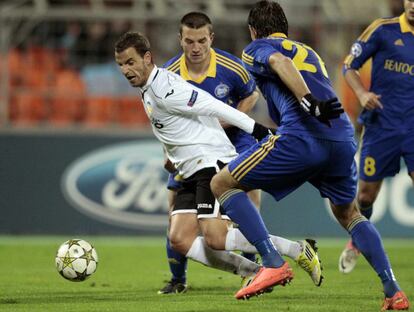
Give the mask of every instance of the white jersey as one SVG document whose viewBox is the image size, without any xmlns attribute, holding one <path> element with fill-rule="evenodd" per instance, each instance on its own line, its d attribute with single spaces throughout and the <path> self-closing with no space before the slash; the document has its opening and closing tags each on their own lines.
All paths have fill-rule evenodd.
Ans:
<svg viewBox="0 0 414 312">
<path fill-rule="evenodd" d="M 245 114 L 219 101 L 206 92 L 192 85 L 179 76 L 165 69 L 154 67 L 145 86 L 140 89 L 145 110 L 151 122 L 153 131 L 158 140 L 162 142 L 168 157 L 182 176 L 186 178 L 203 168 L 217 166 L 217 160 L 227 163 L 237 156 L 235 149 L 219 123 L 219 118 L 247 132 L 252 133 L 255 121 Z"/>
</svg>

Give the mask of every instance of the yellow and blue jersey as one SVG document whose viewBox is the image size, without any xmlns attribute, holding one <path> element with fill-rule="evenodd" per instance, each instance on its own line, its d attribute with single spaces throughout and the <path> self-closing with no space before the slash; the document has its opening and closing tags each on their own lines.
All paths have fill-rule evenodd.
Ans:
<svg viewBox="0 0 414 312">
<path fill-rule="evenodd" d="M 344 70 L 351 69 L 358 70 L 368 59 L 372 58 L 371 83 L 370 91 L 375 93 L 381 95 L 380 101 L 383 105 L 383 109 L 377 109 L 369 111 L 364 109 L 359 118 L 359 122 L 368 125 L 374 125 L 381 128 L 388 129 L 409 129 L 414 127 L 414 27 L 410 26 L 404 14 L 399 17 L 380 19 L 375 20 L 361 35 L 352 46 L 350 54 L 345 58 Z"/>
<path fill-rule="evenodd" d="M 279 126 L 277 130 L 279 134 L 300 134 L 309 135 L 317 138 L 338 141 L 353 141 L 354 129 L 346 114 L 341 114 L 340 118 L 333 119 L 331 128 L 320 122 L 314 117 L 309 115 L 302 110 L 296 98 L 272 69 L 269 63 L 269 57 L 275 53 L 280 53 L 292 59 L 312 93 L 315 97 L 321 100 L 327 100 L 336 96 L 335 92 L 332 86 L 323 62 L 319 55 L 308 46 L 302 43 L 288 39 L 283 33 L 275 33 L 268 37 L 252 41 L 244 50 L 242 56 L 242 60 L 247 70 L 251 73 L 267 102 L 270 117 Z"/>
<path fill-rule="evenodd" d="M 185 55 L 182 53 L 174 57 L 162 66 L 181 76 L 190 83 L 206 91 L 216 98 L 234 107 L 236 107 L 241 100 L 251 95 L 256 87 L 254 80 L 246 70 L 243 65 L 240 59 L 227 52 L 217 49 L 211 49 L 210 54 L 210 62 L 209 67 L 205 75 L 197 79 L 193 79 L 189 74 L 185 61 Z"/>
</svg>

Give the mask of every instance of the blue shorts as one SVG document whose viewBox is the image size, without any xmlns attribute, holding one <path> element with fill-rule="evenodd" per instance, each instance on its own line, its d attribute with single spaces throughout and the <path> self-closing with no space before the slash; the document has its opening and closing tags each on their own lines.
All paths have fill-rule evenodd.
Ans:
<svg viewBox="0 0 414 312">
<path fill-rule="evenodd" d="M 236 151 L 240 154 L 248 149 L 252 146 L 257 143 L 256 139 L 252 136 L 244 131 L 239 129 L 235 127 L 231 127 L 225 130 L 228 137 L 232 143 L 235 147 Z M 168 190 L 174 190 L 176 191 L 182 188 L 182 185 L 179 179 L 176 178 L 177 172 L 169 175 L 167 186 Z"/>
<path fill-rule="evenodd" d="M 329 198 L 333 204 L 339 205 L 351 203 L 356 196 L 357 172 L 354 157 L 356 150 L 356 145 L 355 141 L 347 142 L 337 142 L 309 137 L 284 134 L 286 135 L 269 136 L 230 162 L 228 167 L 232 176 L 243 185 L 251 189 L 262 189 L 272 195 L 276 200 L 280 200 L 299 187 L 305 182 L 309 182 L 318 189 L 322 197 Z"/>
<path fill-rule="evenodd" d="M 174 172 L 176 173 L 170 173 L 168 179 L 167 185 L 167 189 L 171 190 L 176 191 L 180 190 L 183 186 L 182 185 L 181 178 L 178 174 L 178 172 Z"/>
<path fill-rule="evenodd" d="M 253 136 L 238 128 L 234 127 L 230 127 L 225 129 L 226 134 L 231 142 L 235 148 L 238 154 L 240 154 L 247 150 L 253 145 L 257 143 L 257 141 Z"/>
<path fill-rule="evenodd" d="M 370 126 L 364 128 L 361 144 L 361 151 L 359 169 L 359 178 L 365 181 L 372 182 L 381 180 L 386 177 L 395 176 L 400 170 L 400 163 L 401 157 L 403 157 L 409 173 L 414 171 L 414 129 L 406 130 L 395 129 L 397 130 L 384 129 Z"/>
</svg>

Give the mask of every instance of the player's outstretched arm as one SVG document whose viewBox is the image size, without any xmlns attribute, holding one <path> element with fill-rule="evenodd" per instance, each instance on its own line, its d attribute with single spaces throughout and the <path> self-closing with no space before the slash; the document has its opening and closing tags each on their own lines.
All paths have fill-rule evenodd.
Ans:
<svg viewBox="0 0 414 312">
<path fill-rule="evenodd" d="M 165 85 L 160 94 L 160 100 L 159 105 L 163 106 L 165 110 L 173 114 L 188 115 L 193 115 L 214 117 L 236 127 L 243 130 L 248 133 L 253 135 L 256 139 L 260 140 L 269 134 L 271 130 L 257 123 L 246 114 L 218 100 L 205 91 L 195 87 L 189 83 L 172 77 L 171 83 Z"/>
<path fill-rule="evenodd" d="M 250 134 L 258 140 L 262 140 L 266 136 L 275 132 L 274 129 L 270 129 L 258 123 L 253 119 L 246 114 L 228 105 L 222 105 L 224 104 L 207 93 L 204 99 L 200 101 L 196 114 L 201 115 L 205 115 L 215 117 L 241 129 L 245 131 Z"/>
</svg>

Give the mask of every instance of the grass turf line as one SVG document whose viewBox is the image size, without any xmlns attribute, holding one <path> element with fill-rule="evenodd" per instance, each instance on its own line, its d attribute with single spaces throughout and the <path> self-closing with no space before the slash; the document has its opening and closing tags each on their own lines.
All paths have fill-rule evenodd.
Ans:
<svg viewBox="0 0 414 312">
<path fill-rule="evenodd" d="M 306 273 L 292 263 L 296 275 L 290 286 L 276 287 L 273 293 L 246 301 L 236 301 L 233 296 L 240 286 L 240 277 L 208 268 L 190 261 L 188 272 L 188 283 L 190 287 L 187 294 L 179 295 L 156 295 L 157 291 L 169 277 L 163 238 L 145 237 L 81 237 L 92 243 L 97 249 L 99 256 L 98 270 L 90 279 L 80 283 L 66 281 L 58 274 L 54 266 L 54 257 L 58 246 L 68 238 L 50 236 L 42 237 L 24 237 L 0 236 L 0 311 L 175 311 L 179 312 L 194 311 L 325 311 L 378 311 L 383 297 L 380 281 L 362 257 L 353 273 L 345 275 L 338 272 L 337 265 L 338 257 L 345 243 L 343 239 L 318 240 L 319 250 L 324 267 L 325 280 L 320 288 L 315 287 Z M 385 245 L 397 278 L 412 303 L 414 299 L 414 239 L 412 240 L 385 240 Z"/>
</svg>

